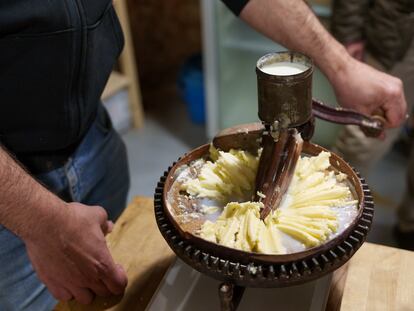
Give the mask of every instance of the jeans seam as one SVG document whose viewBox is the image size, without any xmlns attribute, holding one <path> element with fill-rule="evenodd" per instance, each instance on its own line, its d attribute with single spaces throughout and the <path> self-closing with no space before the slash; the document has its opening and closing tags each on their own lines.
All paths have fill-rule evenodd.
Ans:
<svg viewBox="0 0 414 311">
<path fill-rule="evenodd" d="M 79 180 L 78 175 L 75 168 L 73 164 L 73 160 L 74 159 L 70 158 L 65 166 L 65 173 L 68 183 L 69 192 L 72 200 L 74 201 L 78 201 L 80 200 L 79 187 Z"/>
</svg>

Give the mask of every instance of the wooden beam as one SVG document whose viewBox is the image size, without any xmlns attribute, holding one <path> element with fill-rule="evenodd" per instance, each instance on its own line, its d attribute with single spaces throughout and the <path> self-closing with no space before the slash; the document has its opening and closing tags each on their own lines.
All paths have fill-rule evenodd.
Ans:
<svg viewBox="0 0 414 311">
<path fill-rule="evenodd" d="M 143 126 L 144 120 L 144 114 L 139 80 L 138 75 L 138 71 L 136 63 L 133 42 L 130 27 L 127 5 L 125 0 L 114 0 L 114 6 L 116 10 L 123 30 L 125 41 L 125 46 L 123 51 L 120 56 L 119 61 L 121 72 L 129 78 L 129 85 L 128 89 L 130 110 L 132 114 L 132 118 L 134 127 L 139 128 Z"/>
</svg>

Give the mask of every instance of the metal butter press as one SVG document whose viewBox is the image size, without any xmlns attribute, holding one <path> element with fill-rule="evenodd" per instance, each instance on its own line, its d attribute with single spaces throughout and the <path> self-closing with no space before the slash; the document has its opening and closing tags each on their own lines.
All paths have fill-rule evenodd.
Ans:
<svg viewBox="0 0 414 311">
<path fill-rule="evenodd" d="M 265 195 L 263 202 L 265 206 L 260 217 L 264 220 L 268 214 L 278 206 L 291 181 L 296 163 L 302 151 L 303 145 L 303 140 L 310 141 L 314 132 L 315 116 L 328 121 L 341 124 L 351 124 L 360 126 L 366 135 L 374 137 L 379 136 L 383 130 L 383 120 L 379 117 L 369 117 L 348 109 L 329 107 L 317 100 L 312 99 L 312 85 L 313 63 L 307 56 L 294 52 L 269 53 L 258 60 L 256 69 L 258 92 L 258 114 L 262 123 L 255 123 L 235 126 L 219 133 L 213 140 L 213 144 L 221 150 L 247 148 L 253 151 L 262 145 L 263 149 L 256 181 L 256 194 L 255 201 L 262 200 L 257 194 L 258 190 Z"/>
<path fill-rule="evenodd" d="M 359 202 L 357 216 L 350 226 L 339 235 L 326 243 L 297 253 L 279 255 L 261 254 L 233 249 L 204 240 L 195 233 L 200 226 L 200 221 L 185 227 L 181 226 L 167 197 L 173 186 L 177 169 L 207 155 L 209 146 L 203 145 L 185 155 L 162 176 L 157 186 L 154 199 L 156 220 L 162 234 L 169 245 L 182 260 L 197 270 L 223 282 L 219 288 L 219 297 L 222 311 L 232 311 L 237 309 L 245 287 L 281 287 L 300 284 L 319 278 L 343 265 L 364 242 L 372 221 L 374 206 L 371 194 L 364 180 L 340 157 L 332 153 L 330 161 L 333 168 L 348 175 L 354 193 Z M 331 108 L 312 98 L 312 85 L 313 63 L 307 56 L 293 52 L 269 53 L 258 60 L 256 70 L 257 76 L 259 117 L 262 122 L 240 125 L 224 130 L 214 137 L 213 144 L 221 150 L 242 149 L 257 152 L 258 148 L 263 147 L 256 179 L 256 191 L 265 194 L 264 199 L 258 196 L 252 199 L 262 200 L 265 206 L 260 215 L 263 220 L 272 210 L 277 208 L 290 183 L 296 163 L 301 154 L 316 155 L 325 149 L 310 142 L 314 131 L 315 117 L 336 123 L 359 125 L 368 136 L 379 136 L 383 130 L 383 123 L 380 118 L 365 116 L 354 111 L 340 108 Z M 289 67 L 296 70 L 293 74 Z"/>
</svg>

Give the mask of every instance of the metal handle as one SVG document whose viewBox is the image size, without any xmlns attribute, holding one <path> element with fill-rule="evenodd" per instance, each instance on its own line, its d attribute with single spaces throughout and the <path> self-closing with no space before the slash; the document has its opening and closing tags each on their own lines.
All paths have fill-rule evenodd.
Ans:
<svg viewBox="0 0 414 311">
<path fill-rule="evenodd" d="M 336 108 L 328 106 L 324 104 L 320 101 L 313 99 L 312 102 L 312 107 L 313 115 L 323 120 L 335 123 L 349 125 L 355 125 L 359 126 L 366 135 L 370 137 L 377 137 L 381 135 L 384 130 L 385 121 L 382 117 L 378 116 L 368 116 L 350 109 L 341 108 L 341 107 Z"/>
</svg>

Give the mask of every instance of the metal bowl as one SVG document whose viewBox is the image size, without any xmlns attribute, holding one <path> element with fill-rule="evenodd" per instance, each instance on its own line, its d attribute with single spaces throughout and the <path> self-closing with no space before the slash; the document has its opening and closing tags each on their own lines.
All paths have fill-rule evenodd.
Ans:
<svg viewBox="0 0 414 311">
<path fill-rule="evenodd" d="M 324 244 L 297 253 L 278 255 L 263 254 L 248 252 L 226 247 L 203 239 L 193 233 L 199 227 L 199 223 L 184 228 L 178 222 L 167 199 L 168 193 L 174 183 L 176 170 L 181 166 L 208 155 L 209 145 L 203 145 L 185 155 L 170 167 L 161 178 L 157 186 L 154 197 L 155 215 L 159 229 L 172 250 L 185 262 L 195 269 L 216 279 L 225 282 L 230 282 L 238 286 L 257 287 L 280 287 L 300 284 L 319 278 L 343 265 L 355 252 L 365 240 L 373 219 L 374 203 L 368 187 L 358 173 L 349 166 L 342 158 L 331 152 L 330 162 L 333 169 L 347 174 L 355 197 L 359 200 L 357 216 L 351 224 L 340 234 Z M 328 150 L 314 144 L 305 141 L 303 148 L 303 153 L 312 156 Z"/>
</svg>

